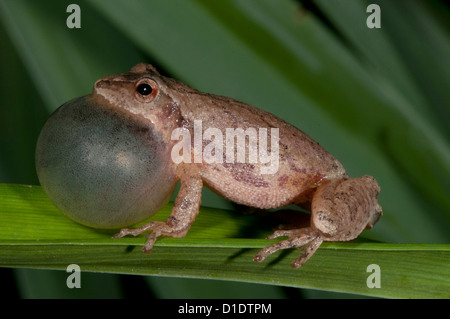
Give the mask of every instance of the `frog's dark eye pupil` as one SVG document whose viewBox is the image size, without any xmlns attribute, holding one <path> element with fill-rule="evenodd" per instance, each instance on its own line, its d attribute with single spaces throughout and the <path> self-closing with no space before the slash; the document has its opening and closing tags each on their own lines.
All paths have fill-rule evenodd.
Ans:
<svg viewBox="0 0 450 319">
<path fill-rule="evenodd" d="M 159 94 L 159 89 L 156 81 L 153 80 L 148 78 L 143 78 L 138 81 L 135 85 L 135 90 L 134 95 L 138 102 L 147 103 L 154 101 L 158 96 Z"/>
<path fill-rule="evenodd" d="M 146 83 L 142 83 L 138 85 L 137 90 L 138 93 L 145 96 L 150 94 L 152 93 L 152 89 L 151 85 L 150 85 Z"/>
</svg>

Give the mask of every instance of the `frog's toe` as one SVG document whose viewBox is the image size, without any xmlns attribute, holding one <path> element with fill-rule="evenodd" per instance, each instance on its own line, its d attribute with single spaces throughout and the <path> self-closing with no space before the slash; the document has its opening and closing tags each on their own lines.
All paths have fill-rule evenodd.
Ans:
<svg viewBox="0 0 450 319">
<path fill-rule="evenodd" d="M 153 228 L 154 224 L 154 222 L 150 222 L 138 228 L 134 229 L 129 229 L 127 228 L 121 229 L 121 231 L 113 236 L 113 238 L 121 238 L 128 235 L 136 236 L 144 232 Z"/>
<path fill-rule="evenodd" d="M 152 231 L 150 234 L 146 235 L 147 239 L 147 240 L 145 244 L 142 248 L 142 251 L 145 253 L 151 253 L 154 245 L 157 239 L 160 235 L 160 233 L 155 231 Z"/>
<path fill-rule="evenodd" d="M 274 239 L 280 237 L 286 236 L 290 237 L 294 237 L 300 235 L 301 235 L 301 229 L 280 229 L 275 231 L 273 231 L 275 232 L 266 238 L 269 239 Z"/>
<path fill-rule="evenodd" d="M 178 238 L 183 237 L 186 235 L 188 228 L 181 228 L 172 226 L 165 222 L 156 221 L 151 223 L 153 224 L 146 229 L 152 229 L 151 233 L 146 234 L 147 240 L 145 244 L 142 249 L 146 254 L 151 252 L 156 241 L 160 236 L 167 237 Z"/>
<path fill-rule="evenodd" d="M 130 229 L 123 228 L 125 229 L 121 229 L 120 232 L 112 236 L 114 238 L 121 238 L 128 235 L 132 235 L 132 230 Z"/>
<path fill-rule="evenodd" d="M 301 255 L 291 263 L 292 267 L 298 268 L 308 260 L 315 252 L 322 242 L 322 240 L 319 233 L 309 228 L 301 228 L 303 229 L 289 230 L 282 230 L 276 231 L 269 237 L 270 239 L 282 236 L 289 236 L 291 237 L 268 246 L 259 251 L 254 257 L 254 262 L 261 262 L 268 256 L 281 249 L 296 248 L 301 248 Z"/>
<path fill-rule="evenodd" d="M 301 251 L 300 256 L 292 261 L 291 266 L 294 268 L 298 268 L 302 266 L 315 252 L 323 241 L 320 238 L 316 238 L 301 248 Z"/>
</svg>

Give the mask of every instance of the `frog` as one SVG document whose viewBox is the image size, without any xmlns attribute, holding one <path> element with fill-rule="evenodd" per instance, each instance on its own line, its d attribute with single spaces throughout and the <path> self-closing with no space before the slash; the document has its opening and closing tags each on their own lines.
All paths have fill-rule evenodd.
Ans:
<svg viewBox="0 0 450 319">
<path fill-rule="evenodd" d="M 262 210 L 276 209 L 294 205 L 310 211 L 310 224 L 305 227 L 279 226 L 267 239 L 287 237 L 260 250 L 254 257 L 254 261 L 260 262 L 281 249 L 299 248 L 301 254 L 290 263 L 293 268 L 299 268 L 312 256 L 324 241 L 349 241 L 355 239 L 366 229 L 372 228 L 382 215 L 382 209 L 378 202 L 380 187 L 375 178 L 369 175 L 353 178 L 348 176 L 342 164 L 318 143 L 298 128 L 268 112 L 232 98 L 199 91 L 173 78 L 163 75 L 151 64 L 139 63 L 128 72 L 103 77 L 95 82 L 92 94 L 71 101 L 63 105 L 50 118 L 39 136 L 36 154 L 36 166 L 41 185 L 52 200 L 67 216 L 90 227 L 121 229 L 112 237 L 137 236 L 145 233 L 146 241 L 142 248 L 143 252 L 150 253 L 159 237 L 184 238 L 199 214 L 203 186 L 234 203 Z M 267 140 L 254 140 L 261 151 L 274 156 L 275 169 L 262 172 L 268 165 L 267 161 L 250 161 L 250 136 L 244 136 L 245 145 L 226 154 L 237 155 L 230 162 L 220 150 L 229 146 L 219 135 L 225 136 L 229 129 L 250 132 L 251 128 L 267 133 Z M 152 216 L 169 201 L 178 182 L 180 186 L 167 221 L 150 221 L 137 228 L 126 228 Z M 212 140 L 216 141 L 214 151 L 209 153 L 217 161 L 200 158 Z M 244 160 L 236 161 L 238 150 L 248 151 Z M 215 131 L 214 138 L 206 132 L 212 127 Z M 206 136 L 199 140 L 194 135 L 200 133 Z M 175 160 L 174 155 L 182 155 Z"/>
</svg>

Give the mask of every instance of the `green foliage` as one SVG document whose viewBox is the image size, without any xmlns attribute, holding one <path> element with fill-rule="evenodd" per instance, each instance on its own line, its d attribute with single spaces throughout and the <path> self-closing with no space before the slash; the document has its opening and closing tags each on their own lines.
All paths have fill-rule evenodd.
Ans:
<svg viewBox="0 0 450 319">
<path fill-rule="evenodd" d="M 237 217 L 223 210 L 203 208 L 196 222 L 185 239 L 164 238 L 158 241 L 153 253 L 148 255 L 137 248 L 145 242 L 144 238 L 111 239 L 113 232 L 96 230 L 79 225 L 64 217 L 48 199 L 40 186 L 0 184 L 0 266 L 13 267 L 24 267 L 65 270 L 69 264 L 78 264 L 83 271 L 214 279 L 261 283 L 275 285 L 321 289 L 375 296 L 404 298 L 425 297 L 449 298 L 450 272 L 448 265 L 450 258 L 450 248 L 446 245 L 358 243 L 324 243 L 314 257 L 298 270 L 290 268 L 290 262 L 299 252 L 292 250 L 270 258 L 262 264 L 253 263 L 252 256 L 260 249 L 266 246 L 271 241 L 245 237 L 239 230 L 256 224 L 253 216 Z M 368 266 L 375 263 L 382 269 L 382 288 L 369 288 L 366 283 Z M 171 204 L 156 215 L 154 219 L 165 220 L 170 212 Z"/>
<path fill-rule="evenodd" d="M 91 271 L 133 272 L 169 276 L 239 280 L 392 297 L 436 297 L 448 290 L 448 247 L 450 223 L 450 120 L 448 8 L 439 1 L 375 1 L 381 6 L 382 29 L 366 28 L 367 5 L 373 1 L 314 0 L 316 11 L 307 12 L 295 1 L 247 0 L 207 1 L 203 0 L 146 1 L 96 0 L 77 1 L 81 8 L 81 29 L 67 29 L 66 24 L 68 1 L 0 0 L 0 183 L 38 184 L 34 169 L 34 147 L 38 133 L 49 113 L 67 100 L 89 93 L 95 80 L 108 74 L 124 72 L 140 61 L 155 64 L 161 71 L 202 91 L 230 96 L 271 112 L 300 128 L 314 138 L 342 162 L 351 176 L 374 175 L 381 185 L 380 201 L 385 214 L 374 229 L 364 234 L 366 243 L 327 244 L 298 272 L 287 266 L 298 252 L 292 251 L 276 256 L 265 264 L 254 264 L 251 259 L 254 250 L 267 244 L 259 224 L 249 216 L 237 217 L 224 210 L 203 209 L 186 240 L 162 239 L 150 257 L 128 247 L 142 244 L 143 238 L 109 239 L 109 234 L 81 227 L 58 215 L 38 187 L 3 185 L 0 189 L 0 263 L 5 266 L 63 269 L 70 255 L 87 258 L 86 267 Z M 53 271 L 34 276 L 21 269 L 15 272 L 20 296 L 41 296 L 29 288 L 40 284 L 35 277 L 51 279 Z M 368 290 L 365 284 L 367 264 L 378 263 L 383 271 L 383 288 Z M 247 286 L 251 298 L 254 291 L 272 297 L 286 297 L 286 291 L 274 286 Z M 230 210 L 231 204 L 205 190 L 203 205 Z M 158 277 L 149 277 L 148 283 L 155 296 L 170 296 Z M 227 283 L 202 281 L 217 298 Z M 179 281 L 179 291 L 186 291 L 186 296 L 197 296 L 193 282 Z M 188 251 L 196 264 L 187 268 L 182 262 Z M 114 258 L 121 263 L 120 270 L 108 268 Z M 252 229 L 252 236 L 242 237 L 239 229 Z M 106 281 L 118 288 L 117 277 L 111 275 Z M 368 244 L 367 239 L 396 244 Z M 295 273 L 295 284 L 285 281 Z M 168 211 L 167 207 L 159 216 L 163 218 Z M 62 257 L 58 263 L 53 260 L 56 255 Z M 223 263 L 234 255 L 231 263 Z M 397 284 L 388 286 L 388 279 Z"/>
</svg>

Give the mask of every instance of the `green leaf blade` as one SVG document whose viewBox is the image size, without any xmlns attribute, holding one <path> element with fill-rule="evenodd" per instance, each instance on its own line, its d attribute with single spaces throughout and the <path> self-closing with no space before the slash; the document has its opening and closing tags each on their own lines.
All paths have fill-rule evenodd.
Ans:
<svg viewBox="0 0 450 319">
<path fill-rule="evenodd" d="M 163 238 L 158 240 L 151 254 L 144 254 L 140 248 L 145 242 L 145 237 L 112 239 L 113 231 L 99 231 L 76 224 L 62 215 L 47 198 L 41 187 L 20 185 L 0 184 L 0 267 L 36 268 L 65 270 L 69 264 L 78 264 L 83 271 L 211 279 L 258 283 L 283 286 L 310 288 L 385 297 L 410 298 L 450 298 L 450 247 L 446 245 L 359 243 L 324 243 L 312 258 L 298 270 L 291 268 L 290 262 L 298 256 L 298 250 L 287 250 L 269 257 L 262 263 L 253 263 L 253 256 L 258 250 L 275 241 L 258 238 L 233 238 L 233 234 L 238 234 L 241 227 L 249 227 L 255 220 L 250 216 L 236 217 L 228 211 L 204 208 L 185 239 Z M 382 288 L 368 288 L 366 282 L 368 276 L 367 267 L 372 264 L 380 265 Z M 156 219 L 164 219 L 170 211 L 170 205 L 157 214 Z M 214 232 L 203 231 L 213 228 Z M 223 223 L 217 223 L 218 217 Z"/>
</svg>

